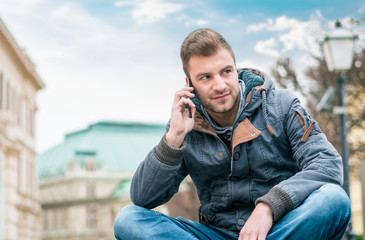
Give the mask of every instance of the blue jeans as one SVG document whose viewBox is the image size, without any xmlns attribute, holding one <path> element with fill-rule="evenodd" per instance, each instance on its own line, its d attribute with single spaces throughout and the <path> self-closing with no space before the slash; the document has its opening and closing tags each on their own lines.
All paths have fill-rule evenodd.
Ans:
<svg viewBox="0 0 365 240">
<path fill-rule="evenodd" d="M 266 239 L 269 240 L 288 239 L 299 240 L 303 239 L 308 240 L 342 239 L 351 217 L 351 208 L 349 199 L 341 187 L 331 184 L 326 184 L 319 189 L 313 192 L 300 206 L 288 213 L 275 224 L 273 226 Z M 175 218 L 170 217 L 158 212 L 150 210 L 137 206 L 128 206 L 121 209 L 114 223 L 114 233 L 117 240 L 139 240 L 146 239 L 150 240 L 175 239 L 183 240 L 188 239 L 211 240 L 237 240 L 238 237 L 211 225 L 207 226 L 196 222 L 179 217 Z"/>
</svg>

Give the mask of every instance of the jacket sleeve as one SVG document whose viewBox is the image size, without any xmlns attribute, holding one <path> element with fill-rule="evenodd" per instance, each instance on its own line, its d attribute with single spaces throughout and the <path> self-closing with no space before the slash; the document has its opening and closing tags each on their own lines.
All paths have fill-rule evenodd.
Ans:
<svg viewBox="0 0 365 240">
<path fill-rule="evenodd" d="M 272 208 L 274 215 L 274 223 L 288 212 L 297 207 L 314 191 L 327 183 L 331 183 L 341 185 L 343 180 L 342 161 L 341 157 L 314 120 L 301 105 L 298 99 L 286 91 L 285 92 L 286 97 L 281 97 L 281 104 L 284 114 L 283 124 L 287 138 L 293 153 L 293 158 L 301 170 L 288 179 L 283 181 L 273 188 L 265 195 L 257 200 L 256 203 L 261 202 L 265 202 Z M 293 100 L 288 102 L 288 98 Z"/>
<path fill-rule="evenodd" d="M 182 161 L 183 155 L 186 150 L 186 142 L 179 148 L 173 148 L 166 143 L 165 136 L 163 136 L 159 144 L 150 151 L 143 162 L 139 166 L 133 177 L 130 192 L 131 199 L 134 204 L 150 209 L 163 204 L 170 200 L 173 195 L 177 192 L 181 182 L 186 176 L 186 170 Z"/>
</svg>

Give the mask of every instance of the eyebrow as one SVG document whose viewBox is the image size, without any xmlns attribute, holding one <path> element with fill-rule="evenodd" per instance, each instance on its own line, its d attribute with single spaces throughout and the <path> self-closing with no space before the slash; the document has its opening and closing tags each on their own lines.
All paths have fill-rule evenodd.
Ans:
<svg viewBox="0 0 365 240">
<path fill-rule="evenodd" d="M 200 78 L 202 76 L 209 75 L 212 73 L 208 72 L 201 72 L 203 73 L 198 73 L 196 76 L 196 78 Z M 235 68 L 231 65 L 228 65 L 226 66 L 220 70 L 220 72 L 227 69 L 231 68 Z"/>
<path fill-rule="evenodd" d="M 198 73 L 196 76 L 196 78 L 199 78 L 206 75 L 210 75 L 212 73 L 206 72 L 201 72 L 203 73 Z"/>
</svg>

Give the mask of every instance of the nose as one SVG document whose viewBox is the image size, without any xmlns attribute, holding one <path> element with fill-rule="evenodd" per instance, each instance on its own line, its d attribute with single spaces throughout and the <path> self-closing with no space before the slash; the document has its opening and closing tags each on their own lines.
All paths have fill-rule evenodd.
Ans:
<svg viewBox="0 0 365 240">
<path fill-rule="evenodd" d="M 219 92 L 223 92 L 225 90 L 226 86 L 226 84 L 225 79 L 220 76 L 221 75 L 218 75 L 214 76 L 213 86 L 213 90 Z"/>
</svg>

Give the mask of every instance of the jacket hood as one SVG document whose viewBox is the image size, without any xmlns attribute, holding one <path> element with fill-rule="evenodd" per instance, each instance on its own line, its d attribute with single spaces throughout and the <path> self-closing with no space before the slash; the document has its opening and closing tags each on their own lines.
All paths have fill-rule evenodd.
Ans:
<svg viewBox="0 0 365 240">
<path fill-rule="evenodd" d="M 268 118 L 267 109 L 267 96 L 271 91 L 275 89 L 274 83 L 267 74 L 256 69 L 250 68 L 239 69 L 238 78 L 243 80 L 246 85 L 245 95 L 246 101 L 244 112 L 240 118 L 241 122 L 245 117 L 249 116 L 260 107 L 262 108 L 263 119 L 270 134 L 274 136 L 274 132 L 271 126 Z"/>
<path fill-rule="evenodd" d="M 254 111 L 262 105 L 262 92 L 265 91 L 267 95 L 269 92 L 275 88 L 274 83 L 267 74 L 259 70 L 251 68 L 243 68 L 238 70 L 238 78 L 244 82 L 246 87 L 244 95 L 246 100 L 245 107 L 245 111 L 250 112 Z"/>
</svg>

